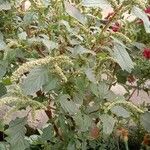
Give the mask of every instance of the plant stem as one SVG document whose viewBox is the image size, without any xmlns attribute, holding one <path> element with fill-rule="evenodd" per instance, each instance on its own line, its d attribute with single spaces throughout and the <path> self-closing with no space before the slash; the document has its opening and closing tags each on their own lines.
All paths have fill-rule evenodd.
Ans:
<svg viewBox="0 0 150 150">
<path fill-rule="evenodd" d="M 123 8 L 123 4 L 121 4 L 115 11 L 111 18 L 110 18 L 108 22 L 102 30 L 100 34 L 100 38 L 101 36 L 107 29 L 108 28 L 109 28 L 112 22 L 118 13 L 118 11 L 119 13 L 122 8 Z"/>
<path fill-rule="evenodd" d="M 125 146 L 126 150 L 129 150 L 128 143 L 128 141 L 124 141 Z"/>
<path fill-rule="evenodd" d="M 137 88 L 133 89 L 132 93 L 130 94 L 128 99 L 126 100 L 129 101 L 131 97 L 132 97 L 136 90 L 136 89 Z"/>
</svg>

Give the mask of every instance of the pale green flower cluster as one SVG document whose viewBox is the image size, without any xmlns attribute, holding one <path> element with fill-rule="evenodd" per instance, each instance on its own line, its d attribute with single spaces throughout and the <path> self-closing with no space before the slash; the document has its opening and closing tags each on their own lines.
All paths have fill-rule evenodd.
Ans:
<svg viewBox="0 0 150 150">
<path fill-rule="evenodd" d="M 67 83 L 67 79 L 62 70 L 58 65 L 57 62 L 54 66 L 55 71 L 54 69 L 55 73 L 57 73 L 65 83 L 66 81 Z"/>
<path fill-rule="evenodd" d="M 144 113 L 144 111 L 132 103 L 124 100 L 116 100 L 116 101 L 109 103 L 111 102 L 106 103 L 107 106 L 105 110 L 106 113 L 112 108 L 117 105 L 122 105 L 127 108 L 130 108 L 132 112 Z"/>
<path fill-rule="evenodd" d="M 113 35 L 117 38 L 122 40 L 120 41 L 124 41 L 131 44 L 132 42 L 128 37 L 120 32 L 114 32 Z"/>
<path fill-rule="evenodd" d="M 59 75 L 63 81 L 67 82 L 67 79 L 59 65 L 67 64 L 68 65 L 73 65 L 72 61 L 68 58 L 70 57 L 65 56 L 61 55 L 63 56 L 59 56 L 53 57 L 47 56 L 47 57 L 31 61 L 25 63 L 21 66 L 14 72 L 12 76 L 12 80 L 13 82 L 17 82 L 21 77 L 24 73 L 28 72 L 34 68 L 40 66 L 44 65 L 48 65 L 52 66 L 53 70 L 53 72 Z M 21 108 L 28 107 L 26 106 L 31 106 L 33 110 L 40 109 L 46 109 L 45 105 L 37 101 L 33 100 L 27 96 L 23 94 L 23 93 L 19 85 L 15 83 L 13 87 L 12 85 L 8 90 L 9 95 L 7 95 L 4 97 L 0 99 L 0 106 L 5 105 L 12 105 L 16 107 L 12 110 L 17 110 Z M 8 111 L 7 115 L 9 113 Z"/>
<path fill-rule="evenodd" d="M 8 89 L 8 93 L 10 94 L 0 99 L 0 106 L 5 105 L 14 105 L 15 103 L 15 107 L 19 109 L 21 107 L 25 107 L 30 106 L 36 109 L 39 108 L 45 108 L 45 106 L 41 103 L 37 101 L 35 101 L 31 99 L 25 95 L 23 93 L 21 89 L 18 85 L 15 84 L 11 89 Z"/>
<path fill-rule="evenodd" d="M 143 9 L 147 8 L 146 7 L 146 0 L 133 0 L 134 4 L 136 4 Z"/>
<path fill-rule="evenodd" d="M 118 4 L 117 0 L 106 0 L 115 8 L 117 8 Z"/>
<path fill-rule="evenodd" d="M 59 74 L 57 75 L 60 75 L 64 81 L 67 81 L 67 79 L 64 74 L 62 70 L 59 66 L 59 65 L 64 64 L 66 64 L 73 65 L 72 61 L 68 58 L 70 57 L 65 56 L 61 55 L 63 56 L 59 56 L 53 57 L 47 56 L 47 57 L 35 60 L 28 62 L 25 63 L 21 66 L 12 74 L 12 78 L 11 78 L 13 82 L 17 82 L 22 75 L 27 72 L 28 72 L 34 68 L 40 66 L 44 65 L 48 65 L 49 64 L 54 66 L 54 69 L 56 69 L 55 72 Z"/>
</svg>

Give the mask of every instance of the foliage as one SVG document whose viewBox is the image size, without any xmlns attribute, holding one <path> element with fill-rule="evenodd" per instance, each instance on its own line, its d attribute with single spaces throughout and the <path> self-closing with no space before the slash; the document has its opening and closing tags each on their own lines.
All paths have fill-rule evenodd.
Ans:
<svg viewBox="0 0 150 150">
<path fill-rule="evenodd" d="M 130 93 L 130 89 L 137 90 L 142 89 L 149 93 L 149 88 L 145 87 L 145 82 L 149 80 L 150 74 L 150 62 L 149 57 L 144 54 L 145 47 L 149 56 L 149 50 L 150 18 L 149 19 L 150 12 L 145 11 L 150 2 L 139 0 L 68 0 L 1 0 L 0 4 L 0 106 L 3 107 L 6 105 L 12 107 L 0 121 L 0 134 L 2 134 L 2 139 L 0 143 L 0 149 L 5 150 L 44 150 L 57 149 L 66 150 L 111 149 L 118 149 L 118 145 L 123 149 L 128 149 L 128 140 L 130 144 L 130 135 L 133 134 L 128 131 L 130 126 L 134 128 L 137 123 L 137 128 L 144 133 L 149 133 L 149 112 L 147 106 L 136 106 L 130 100 L 133 93 Z M 44 110 L 50 120 L 41 128 L 36 130 L 32 133 L 28 124 L 28 119 L 29 114 L 34 115 L 37 109 Z M 26 117 L 13 119 L 7 126 L 6 119 L 12 112 L 26 108 L 31 107 L 31 112 L 28 113 Z M 114 93 L 111 89 L 116 83 L 121 85 L 126 89 L 126 93 L 121 96 Z M 128 19 L 124 16 L 124 12 L 137 17 L 134 21 Z M 114 11 L 107 16 L 104 17 L 102 11 L 110 8 Z M 144 143 L 146 147 L 149 143 Z"/>
</svg>

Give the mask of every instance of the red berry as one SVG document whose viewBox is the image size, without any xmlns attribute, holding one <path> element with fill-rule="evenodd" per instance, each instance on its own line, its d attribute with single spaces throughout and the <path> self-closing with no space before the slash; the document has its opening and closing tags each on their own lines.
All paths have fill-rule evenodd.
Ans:
<svg viewBox="0 0 150 150">
<path fill-rule="evenodd" d="M 90 137 L 94 139 L 97 139 L 100 135 L 100 129 L 96 126 L 94 127 L 92 127 L 90 131 Z"/>
<path fill-rule="evenodd" d="M 135 77 L 133 75 L 129 75 L 127 78 L 128 82 L 131 83 L 135 82 Z"/>
<path fill-rule="evenodd" d="M 115 22 L 111 27 L 112 31 L 117 32 L 120 30 L 121 26 L 118 22 Z"/>
<path fill-rule="evenodd" d="M 150 6 L 146 8 L 145 13 L 150 14 Z"/>
<path fill-rule="evenodd" d="M 150 19 L 150 6 L 148 7 L 143 11 L 148 15 L 149 21 Z M 140 19 L 138 19 L 137 22 L 139 24 L 143 24 L 143 21 Z"/>
<path fill-rule="evenodd" d="M 150 48 L 144 48 L 143 52 L 143 56 L 147 59 L 150 59 Z"/>
</svg>

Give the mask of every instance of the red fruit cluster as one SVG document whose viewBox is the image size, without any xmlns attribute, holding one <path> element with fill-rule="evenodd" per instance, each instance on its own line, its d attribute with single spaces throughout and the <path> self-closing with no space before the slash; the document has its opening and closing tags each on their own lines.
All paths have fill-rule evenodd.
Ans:
<svg viewBox="0 0 150 150">
<path fill-rule="evenodd" d="M 145 10 L 145 13 L 150 14 L 150 6 L 146 8 L 148 9 Z"/>
<path fill-rule="evenodd" d="M 145 145 L 150 146 L 150 134 L 146 134 L 144 137 L 142 144 Z"/>
<path fill-rule="evenodd" d="M 132 75 L 128 75 L 127 80 L 130 84 L 131 83 L 135 82 L 135 77 Z"/>
<path fill-rule="evenodd" d="M 116 131 L 116 134 L 119 138 L 125 142 L 129 141 L 128 140 L 129 133 L 128 130 L 122 127 L 120 129 L 119 127 Z"/>
<path fill-rule="evenodd" d="M 145 10 L 145 12 L 148 16 L 148 17 L 150 21 L 150 6 L 146 8 L 148 9 Z"/>
<path fill-rule="evenodd" d="M 148 7 L 143 11 L 148 15 L 149 21 L 150 19 L 150 6 Z M 137 23 L 142 24 L 143 24 L 143 21 L 141 19 L 137 21 Z"/>
<path fill-rule="evenodd" d="M 121 29 L 121 25 L 117 22 L 115 22 L 111 27 L 111 28 L 113 32 L 117 32 Z"/>
<path fill-rule="evenodd" d="M 96 126 L 95 126 L 91 128 L 90 133 L 90 137 L 93 139 L 98 139 L 100 135 L 100 129 Z"/>
<path fill-rule="evenodd" d="M 150 59 L 150 48 L 144 48 L 143 52 L 143 56 L 147 59 Z"/>
<path fill-rule="evenodd" d="M 113 32 L 118 32 L 121 28 L 121 24 L 118 22 L 113 23 L 115 24 L 111 24 L 113 25 L 109 28 L 111 28 Z M 114 13 L 114 12 L 110 13 L 106 16 L 108 17 L 105 17 L 105 19 L 110 20 Z"/>
</svg>

